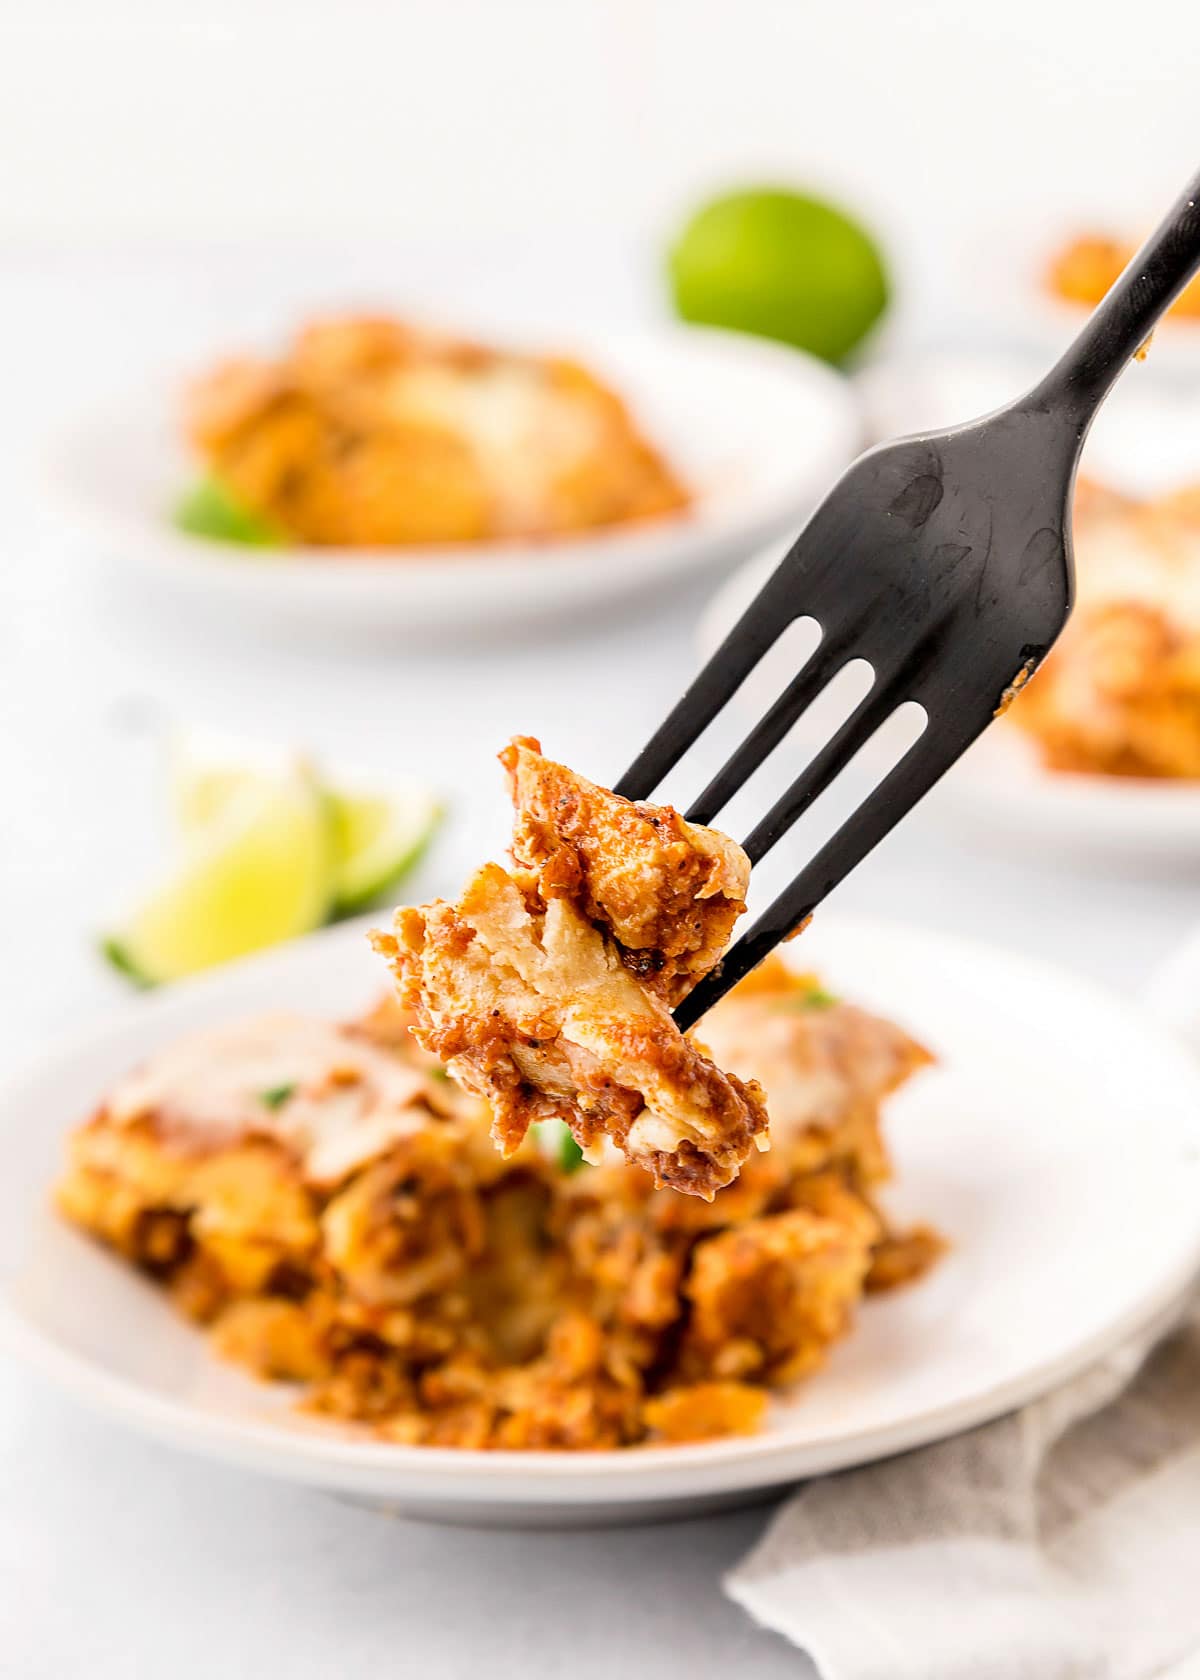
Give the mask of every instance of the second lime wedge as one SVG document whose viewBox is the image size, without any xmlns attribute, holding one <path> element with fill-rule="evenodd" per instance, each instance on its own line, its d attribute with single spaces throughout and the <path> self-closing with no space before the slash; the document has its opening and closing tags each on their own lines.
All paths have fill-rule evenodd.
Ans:
<svg viewBox="0 0 1200 1680">
<path fill-rule="evenodd" d="M 330 789 L 326 795 L 334 846 L 334 914 L 351 915 L 370 907 L 394 888 L 423 852 L 440 819 L 441 807 L 428 788 L 415 783 L 393 788 L 386 793 Z"/>
</svg>

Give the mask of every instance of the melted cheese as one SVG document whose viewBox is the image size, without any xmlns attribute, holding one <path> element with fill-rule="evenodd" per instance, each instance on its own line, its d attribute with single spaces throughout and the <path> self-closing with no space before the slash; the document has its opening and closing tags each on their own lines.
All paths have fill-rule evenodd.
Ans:
<svg viewBox="0 0 1200 1680">
<path fill-rule="evenodd" d="M 296 1156 L 307 1179 L 316 1184 L 330 1184 L 385 1151 L 391 1142 L 428 1124 L 436 1099 L 430 1068 L 411 1060 L 355 1037 L 342 1027 L 300 1016 L 277 1013 L 179 1039 L 119 1082 L 105 1105 L 110 1120 L 124 1125 L 152 1115 L 177 1134 L 192 1133 L 207 1146 L 235 1141 L 249 1135 L 274 1137 Z"/>
<path fill-rule="evenodd" d="M 1080 523 L 1077 546 L 1079 603 L 1085 607 L 1130 602 L 1158 608 L 1170 622 L 1186 630 L 1200 630 L 1200 541 L 1178 529 L 1167 530 L 1132 518 L 1100 516 Z"/>
<path fill-rule="evenodd" d="M 552 385 L 537 366 L 505 362 L 467 374 L 448 367 L 425 364 L 403 372 L 395 383 L 400 406 L 406 415 L 446 428 L 469 441 L 495 504 L 497 517 L 505 527 L 537 526 L 547 517 L 547 496 L 558 480 L 575 470 L 598 445 L 596 418 L 592 411 Z"/>
</svg>

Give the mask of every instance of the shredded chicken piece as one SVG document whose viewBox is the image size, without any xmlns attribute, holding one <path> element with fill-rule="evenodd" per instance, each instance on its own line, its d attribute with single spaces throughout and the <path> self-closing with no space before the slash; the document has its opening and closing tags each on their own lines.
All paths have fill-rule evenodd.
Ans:
<svg viewBox="0 0 1200 1680">
<path fill-rule="evenodd" d="M 789 1383 L 812 1370 L 842 1331 L 862 1291 L 878 1229 L 871 1212 L 848 1192 L 842 1192 L 843 1219 L 827 1219 L 803 1209 L 773 1215 L 716 1234 L 697 1247 L 686 1291 L 692 1311 L 680 1355 L 680 1370 L 692 1380 L 712 1379 Z"/>
<path fill-rule="evenodd" d="M 397 911 L 393 934 L 376 934 L 375 945 L 393 966 L 402 1004 L 415 1014 L 417 1040 L 493 1108 L 493 1135 L 506 1155 L 518 1146 L 532 1122 L 564 1119 L 585 1151 L 593 1155 L 605 1136 L 660 1183 L 707 1198 L 734 1178 L 754 1145 L 765 1147 L 767 1118 L 759 1085 L 722 1072 L 675 1024 L 669 1010 L 717 962 L 743 904 L 750 865 L 742 852 L 722 835 L 684 822 L 671 808 L 635 805 L 542 758 L 537 742 L 521 737 L 503 754 L 516 806 L 513 872 L 491 863 L 477 872 L 456 905 L 443 902 Z"/>
<path fill-rule="evenodd" d="M 686 822 L 672 807 L 634 803 L 597 786 L 542 756 L 538 741 L 518 737 L 501 753 L 516 813 L 512 854 L 518 865 L 536 874 L 542 899 L 563 897 L 573 901 L 586 917 L 608 929 L 629 971 L 672 1008 L 715 966 L 728 943 L 734 923 L 744 910 L 751 869 L 742 848 L 715 830 Z"/>
</svg>

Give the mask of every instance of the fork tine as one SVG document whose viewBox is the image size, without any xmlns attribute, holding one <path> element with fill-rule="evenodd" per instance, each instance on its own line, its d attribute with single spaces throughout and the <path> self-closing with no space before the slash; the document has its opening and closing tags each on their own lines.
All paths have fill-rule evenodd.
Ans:
<svg viewBox="0 0 1200 1680">
<path fill-rule="evenodd" d="M 824 637 L 805 664 L 730 758 L 686 812 L 687 821 L 709 824 L 784 737 L 792 726 L 845 663 L 857 633 L 848 623 Z"/>
<path fill-rule="evenodd" d="M 823 793 L 894 710 L 911 697 L 928 669 L 931 655 L 940 645 L 943 625 L 937 620 L 891 672 L 876 672 L 874 686 L 826 744 L 822 747 L 746 839 L 743 846 L 753 865 L 758 863 L 813 802 Z"/>
<path fill-rule="evenodd" d="M 890 683 L 882 687 L 876 686 L 805 767 L 742 843 L 752 865 L 758 864 L 784 834 L 828 787 L 854 755 L 906 697 L 899 684 Z"/>
<path fill-rule="evenodd" d="M 787 604 L 790 554 L 784 558 L 739 620 L 613 790 L 629 800 L 646 800 L 698 737 L 722 709 L 733 693 L 791 622 L 800 614 Z"/>
<path fill-rule="evenodd" d="M 983 711 L 951 721 L 931 718 L 925 732 L 740 940 L 728 951 L 719 966 L 688 995 L 673 1013 L 677 1026 L 686 1031 L 781 942 L 794 932 L 857 864 L 932 787 L 990 721 L 991 712 Z"/>
</svg>

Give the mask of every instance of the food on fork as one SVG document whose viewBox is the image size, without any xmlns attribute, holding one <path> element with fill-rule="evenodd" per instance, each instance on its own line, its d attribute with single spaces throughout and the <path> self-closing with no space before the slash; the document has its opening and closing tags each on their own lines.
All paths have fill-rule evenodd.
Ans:
<svg viewBox="0 0 1200 1680">
<path fill-rule="evenodd" d="M 517 737 L 501 755 L 515 811 L 513 858 L 522 868 L 537 873 L 543 897 L 563 893 L 577 898 L 584 915 L 611 928 L 625 967 L 671 1007 L 718 961 L 744 908 L 750 865 L 740 847 L 715 830 L 686 822 L 673 808 L 638 805 L 594 785 L 542 755 L 537 740 Z"/>
<path fill-rule="evenodd" d="M 1079 484 L 1074 514 L 1078 602 L 1058 645 L 1012 707 L 1011 719 L 1031 737 L 1046 764 L 1053 769 L 1132 777 L 1200 779 L 1200 490 L 1192 488 L 1140 502 L 1093 483 Z"/>
<path fill-rule="evenodd" d="M 688 506 L 690 495 L 665 459 L 641 433 L 624 403 L 595 373 L 567 358 L 505 350 L 436 334 L 388 317 L 347 316 L 317 321 L 303 328 L 280 356 L 227 359 L 193 384 L 187 405 L 184 430 L 211 478 L 200 494 L 191 493 L 179 509 L 180 524 L 194 532 L 232 540 L 367 548 L 561 535 L 676 512 Z"/>
<path fill-rule="evenodd" d="M 751 1432 L 761 1424 L 769 1395 L 810 1374 L 849 1328 L 862 1293 L 917 1274 L 939 1249 L 931 1232 L 890 1233 L 874 1198 L 889 1169 L 878 1120 L 881 1101 L 929 1058 L 901 1029 L 836 1000 L 774 959 L 711 1013 L 712 1035 L 746 1068 L 761 1059 L 782 1116 L 770 1154 L 752 1156 L 738 1182 L 707 1203 L 653 1188 L 645 1174 L 609 1154 L 601 1166 L 564 1166 L 551 1133 L 531 1136 L 506 1160 L 491 1147 L 487 1106 L 462 1091 L 412 1039 L 410 1018 L 390 998 L 361 1020 L 342 1025 L 285 1014 L 235 1023 L 166 1045 L 117 1083 L 72 1138 L 57 1195 L 61 1212 L 160 1285 L 180 1311 L 210 1329 L 217 1350 L 260 1376 L 299 1383 L 304 1408 L 402 1443 L 483 1448 L 597 1449 Z"/>
<path fill-rule="evenodd" d="M 1054 253 L 1046 270 L 1045 281 L 1048 290 L 1063 301 L 1089 308 L 1098 305 L 1136 253 L 1135 242 L 1105 234 L 1089 233 L 1072 238 Z M 1200 279 L 1194 279 L 1182 292 L 1168 313 L 1168 318 L 1200 320 Z"/>
<path fill-rule="evenodd" d="M 475 873 L 458 901 L 397 910 L 393 933 L 373 936 L 394 970 L 400 1002 L 415 1015 L 417 1040 L 467 1088 L 490 1103 L 495 1140 L 506 1154 L 517 1150 L 531 1123 L 564 1120 L 586 1154 L 594 1155 L 605 1138 L 653 1174 L 656 1183 L 708 1198 L 734 1178 L 753 1147 L 766 1148 L 767 1113 L 756 1081 L 723 1073 L 673 1021 L 670 1011 L 717 962 L 744 907 L 750 864 L 741 849 L 717 831 L 688 823 L 669 807 L 631 803 L 543 757 L 538 741 L 517 737 L 502 755 L 515 808 L 511 871 L 492 862 Z"/>
</svg>

